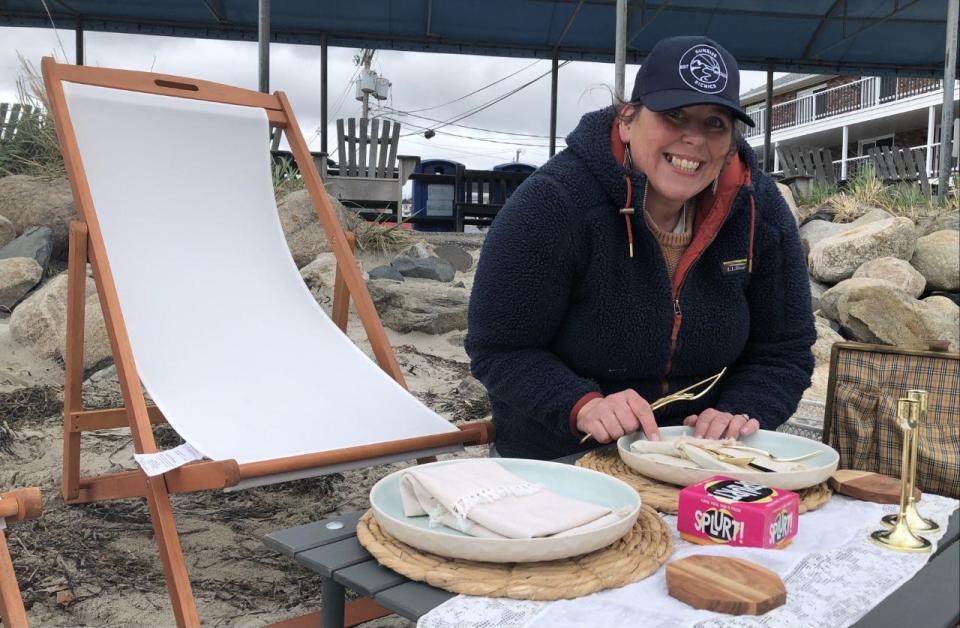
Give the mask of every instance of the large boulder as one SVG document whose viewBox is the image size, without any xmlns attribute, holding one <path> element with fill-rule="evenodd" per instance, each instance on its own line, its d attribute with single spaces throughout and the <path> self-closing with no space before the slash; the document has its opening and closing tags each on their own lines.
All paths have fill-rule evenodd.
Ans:
<svg viewBox="0 0 960 628">
<path fill-rule="evenodd" d="M 16 228 L 11 221 L 0 214 L 0 247 L 4 246 L 15 238 L 17 234 Z"/>
<path fill-rule="evenodd" d="M 293 258 L 298 268 L 305 266 L 315 259 L 322 253 L 330 251 L 326 235 L 317 215 L 308 191 L 304 189 L 293 192 L 284 197 L 277 206 L 281 225 Z M 341 225 L 351 231 L 360 219 L 355 213 L 347 209 L 336 199 L 330 198 Z"/>
<path fill-rule="evenodd" d="M 811 296 L 811 308 L 814 312 L 820 309 L 820 299 L 825 291 L 829 289 L 829 285 L 822 283 L 810 278 L 809 281 Z"/>
<path fill-rule="evenodd" d="M 934 295 L 921 300 L 924 304 L 944 317 L 948 320 L 952 322 L 954 328 L 960 327 L 960 305 L 945 296 Z"/>
<path fill-rule="evenodd" d="M 790 187 L 779 182 L 776 182 L 777 187 L 785 200 L 798 226 L 801 224 L 803 218 L 803 214 L 798 208 L 794 198 L 793 192 L 791 191 Z"/>
<path fill-rule="evenodd" d="M 18 237 L 0 248 L 0 259 L 24 257 L 33 258 L 45 270 L 52 254 L 55 242 L 53 232 L 49 227 L 41 226 L 28 228 Z"/>
<path fill-rule="evenodd" d="M 893 257 L 883 257 L 869 261 L 862 265 L 854 272 L 853 277 L 875 278 L 886 281 L 916 298 L 922 294 L 926 285 L 926 278 L 907 261 Z"/>
<path fill-rule="evenodd" d="M 13 339 L 28 348 L 38 357 L 63 359 L 66 339 L 66 317 L 67 273 L 62 273 L 52 279 L 16 307 L 10 318 L 10 332 Z M 88 370 L 106 363 L 112 356 L 103 316 L 93 282 L 88 280 L 85 289 L 86 293 L 84 325 L 84 369 Z"/>
<path fill-rule="evenodd" d="M 835 283 L 848 278 L 864 263 L 878 258 L 890 256 L 909 261 L 914 252 L 917 238 L 913 223 L 907 218 L 890 218 L 860 225 L 819 241 L 811 248 L 808 261 L 811 275 L 818 280 L 829 283 Z"/>
<path fill-rule="evenodd" d="M 436 256 L 449 262 L 457 271 L 464 272 L 468 271 L 473 265 L 473 257 L 461 246 L 454 244 L 443 244 L 435 247 L 435 252 Z"/>
<path fill-rule="evenodd" d="M 831 351 L 834 343 L 844 341 L 843 337 L 832 328 L 828 320 L 820 316 L 815 316 L 814 320 L 817 334 L 817 339 L 811 348 L 815 361 L 815 367 L 811 379 L 811 385 L 803 397 L 821 399 L 826 397 Z"/>
<path fill-rule="evenodd" d="M 0 311 L 11 311 L 16 303 L 20 301 L 42 278 L 43 270 L 36 260 L 26 257 L 13 257 L 0 260 Z"/>
<path fill-rule="evenodd" d="M 0 178 L 0 214 L 10 220 L 18 234 L 33 226 L 46 226 L 52 230 L 54 237 L 54 256 L 61 257 L 66 253 L 69 231 L 69 223 L 77 217 L 73 204 L 73 198 L 67 179 L 53 179 L 24 175 L 14 175 Z"/>
<path fill-rule="evenodd" d="M 452 263 L 435 256 L 424 258 L 411 258 L 404 255 L 398 257 L 391 262 L 391 267 L 405 277 L 429 279 L 442 282 L 449 282 L 453 280 L 456 271 Z"/>
<path fill-rule="evenodd" d="M 418 331 L 430 334 L 443 334 L 453 330 L 462 330 L 467 328 L 467 308 L 469 300 L 469 293 L 465 288 L 444 284 L 440 284 L 434 281 L 414 279 L 400 283 L 383 279 L 376 279 L 368 282 L 368 287 L 377 310 L 385 326 L 402 333 Z"/>
<path fill-rule="evenodd" d="M 929 288 L 941 290 L 954 291 L 960 289 L 960 231 L 948 230 L 941 230 L 919 238 L 916 243 L 916 247 L 910 263 L 925 277 Z"/>
<path fill-rule="evenodd" d="M 821 299 L 821 310 L 824 315 L 838 322 L 857 340 L 865 342 L 887 344 L 908 348 L 927 349 L 933 341 L 948 340 L 953 348 L 960 342 L 960 333 L 955 324 L 934 305 L 916 300 L 908 294 L 884 280 L 872 278 L 852 278 L 841 282 L 826 292 Z"/>
<path fill-rule="evenodd" d="M 934 217 L 920 220 L 918 223 L 918 230 L 921 236 L 925 236 L 940 230 L 951 230 L 956 231 L 960 230 L 960 212 L 955 211 L 945 213 L 941 213 Z"/>
<path fill-rule="evenodd" d="M 849 223 L 838 223 L 823 219 L 811 219 L 800 227 L 800 238 L 804 250 L 808 255 L 818 242 L 824 239 L 867 224 L 895 217 L 882 208 L 869 208 L 857 219 Z M 812 215 L 823 215 L 822 211 Z"/>
<path fill-rule="evenodd" d="M 324 306 L 331 302 L 335 281 L 337 263 L 335 255 L 331 252 L 319 254 L 311 263 L 300 269 L 301 276 L 315 298 L 319 302 Z"/>
</svg>

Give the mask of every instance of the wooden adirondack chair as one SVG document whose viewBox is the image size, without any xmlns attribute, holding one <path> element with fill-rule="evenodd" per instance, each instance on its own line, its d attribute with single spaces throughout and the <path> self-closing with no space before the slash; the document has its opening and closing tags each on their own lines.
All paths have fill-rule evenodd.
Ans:
<svg viewBox="0 0 960 628">
<path fill-rule="evenodd" d="M 919 183 L 924 194 L 928 196 L 931 194 L 931 187 L 926 168 L 926 160 L 924 151 L 919 148 L 911 149 L 907 148 L 891 150 L 888 146 L 872 148 L 868 151 L 878 176 L 887 184 L 908 183 Z"/>
<path fill-rule="evenodd" d="M 17 103 L 0 103 L 0 142 L 10 140 L 14 137 L 18 125 L 24 120 L 37 113 L 37 108 L 30 105 L 24 105 Z"/>
<path fill-rule="evenodd" d="M 420 162 L 420 156 L 397 155 L 401 124 L 389 120 L 348 118 L 337 120 L 337 153 L 339 166 L 335 170 L 328 167 L 327 154 L 321 153 L 314 159 L 328 193 L 349 207 L 384 209 L 388 208 L 399 209 L 404 184 Z"/>
<path fill-rule="evenodd" d="M 810 148 L 778 147 L 777 149 L 784 173 L 783 183 L 789 184 L 801 178 L 809 180 L 821 185 L 836 185 L 837 181 L 834 173 L 832 155 L 831 150 L 824 148 Z"/>
</svg>

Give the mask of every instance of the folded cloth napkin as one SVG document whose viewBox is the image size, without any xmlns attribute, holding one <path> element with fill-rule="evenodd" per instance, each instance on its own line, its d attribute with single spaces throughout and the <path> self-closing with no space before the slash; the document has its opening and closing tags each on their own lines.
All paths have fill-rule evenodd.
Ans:
<svg viewBox="0 0 960 628">
<path fill-rule="evenodd" d="M 526 539 L 539 537 L 569 535 L 610 524 L 626 516 L 630 512 L 614 512 L 609 508 L 559 495 L 515 475 L 491 460 L 481 459 L 412 468 L 401 475 L 400 484 L 402 502 L 405 516 L 429 516 L 431 525 L 444 525 L 476 537 Z"/>
</svg>

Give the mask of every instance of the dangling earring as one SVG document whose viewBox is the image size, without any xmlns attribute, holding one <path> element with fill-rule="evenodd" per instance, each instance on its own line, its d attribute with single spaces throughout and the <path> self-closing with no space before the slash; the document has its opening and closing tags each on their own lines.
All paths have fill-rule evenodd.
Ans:
<svg viewBox="0 0 960 628">
<path fill-rule="evenodd" d="M 625 143 L 624 158 L 622 166 L 632 173 L 634 169 L 633 167 L 632 156 L 629 143 Z"/>
<path fill-rule="evenodd" d="M 714 181 L 711 187 L 711 194 L 716 194 L 719 183 L 720 178 L 722 174 L 722 169 L 721 169 Z"/>
</svg>

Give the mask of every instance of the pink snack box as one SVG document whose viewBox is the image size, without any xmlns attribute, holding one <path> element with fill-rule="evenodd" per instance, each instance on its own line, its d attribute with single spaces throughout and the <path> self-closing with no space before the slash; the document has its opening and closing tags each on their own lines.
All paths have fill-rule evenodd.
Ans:
<svg viewBox="0 0 960 628">
<path fill-rule="evenodd" d="M 678 517 L 678 530 L 681 537 L 688 541 L 701 544 L 723 544 L 767 548 L 783 548 L 791 542 L 797 531 L 799 510 L 799 497 L 796 493 L 721 476 L 715 476 L 707 480 L 682 489 L 679 496 Z"/>
</svg>

